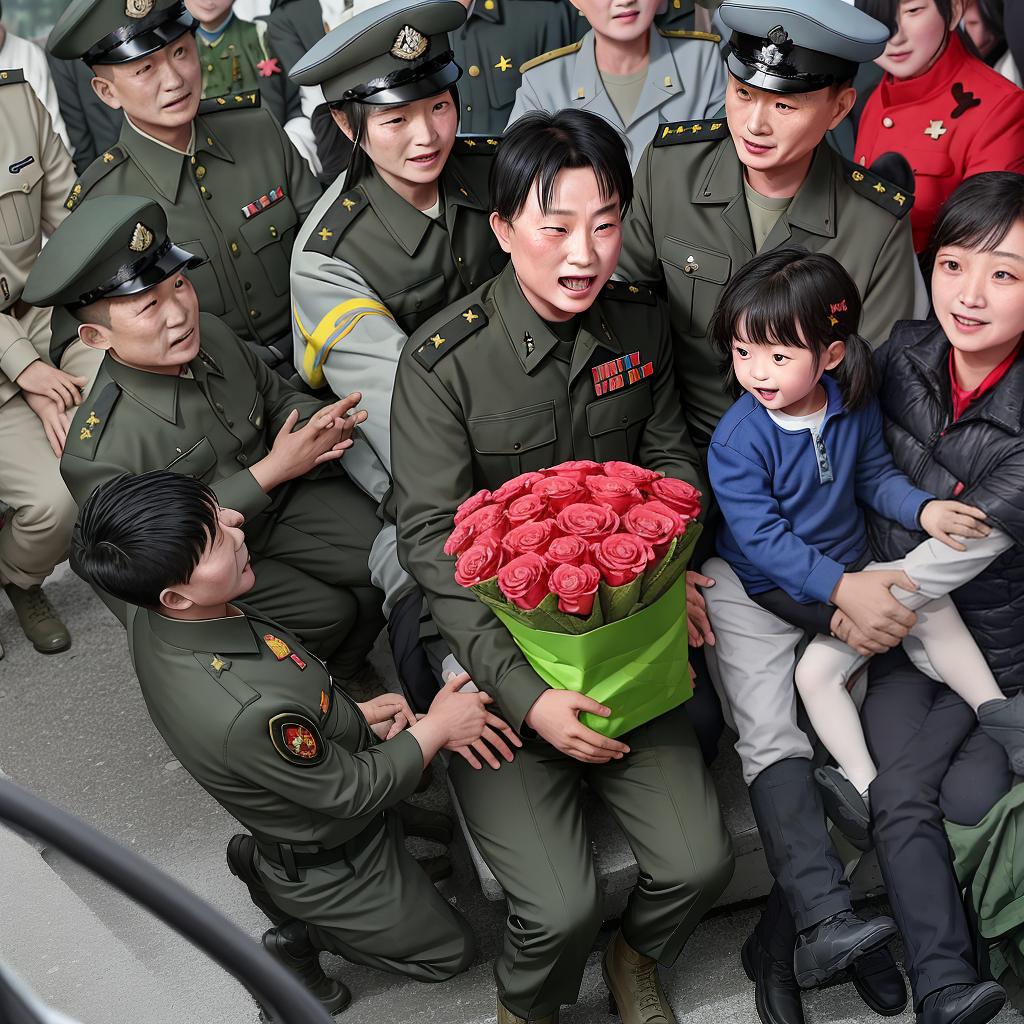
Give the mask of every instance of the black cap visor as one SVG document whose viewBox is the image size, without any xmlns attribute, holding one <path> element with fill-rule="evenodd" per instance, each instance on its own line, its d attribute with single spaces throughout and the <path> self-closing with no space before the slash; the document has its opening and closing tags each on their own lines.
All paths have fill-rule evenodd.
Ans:
<svg viewBox="0 0 1024 1024">
<path fill-rule="evenodd" d="M 81 58 L 89 66 L 121 64 L 140 59 L 159 50 L 180 38 L 187 32 L 197 30 L 199 22 L 182 5 L 165 8 L 153 21 L 145 19 L 138 25 L 120 27 L 90 48 Z"/>
<path fill-rule="evenodd" d="M 76 310 L 102 299 L 133 295 L 147 291 L 184 269 L 194 269 L 207 261 L 175 245 L 168 239 L 151 254 L 124 265 L 107 281 L 91 290 L 76 301 L 67 305 L 68 310 Z"/>
<path fill-rule="evenodd" d="M 454 61 L 452 51 L 447 51 L 437 57 L 413 67 L 403 68 L 388 75 L 348 90 L 342 96 L 326 97 L 331 104 L 354 101 L 372 105 L 391 105 L 408 103 L 442 93 L 456 83 L 462 75 L 462 70 Z"/>
<path fill-rule="evenodd" d="M 851 80 L 859 70 L 856 63 L 818 51 L 796 46 L 789 46 L 784 53 L 763 38 L 734 32 L 730 44 L 727 66 L 730 73 L 741 82 L 766 91 L 784 94 L 816 91 Z"/>
</svg>

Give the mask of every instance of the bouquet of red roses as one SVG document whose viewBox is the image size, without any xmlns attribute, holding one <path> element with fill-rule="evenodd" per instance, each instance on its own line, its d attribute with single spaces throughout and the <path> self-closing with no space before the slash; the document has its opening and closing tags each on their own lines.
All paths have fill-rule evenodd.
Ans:
<svg viewBox="0 0 1024 1024">
<path fill-rule="evenodd" d="M 613 709 L 609 720 L 585 715 L 587 726 L 614 737 L 685 701 L 693 693 L 688 674 L 684 572 L 699 534 L 700 492 L 687 483 L 625 462 L 574 461 L 513 478 L 495 491 L 479 491 L 459 506 L 444 552 L 457 556 L 455 579 L 496 612 L 539 675 L 552 686 L 581 691 Z"/>
</svg>

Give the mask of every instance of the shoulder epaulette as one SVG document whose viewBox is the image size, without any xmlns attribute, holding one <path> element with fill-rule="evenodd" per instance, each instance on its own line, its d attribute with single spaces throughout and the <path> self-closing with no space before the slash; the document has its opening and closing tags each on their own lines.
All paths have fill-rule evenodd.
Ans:
<svg viewBox="0 0 1024 1024">
<path fill-rule="evenodd" d="M 634 283 L 618 281 L 609 281 L 605 286 L 602 292 L 602 298 L 615 301 L 638 302 L 647 305 L 655 305 L 657 300 L 653 291 L 646 286 Z"/>
<path fill-rule="evenodd" d="M 582 47 L 582 40 L 577 42 L 555 49 L 539 55 L 521 64 L 519 70 L 520 74 L 525 74 L 528 70 L 557 58 L 577 52 Z"/>
<path fill-rule="evenodd" d="M 848 185 L 858 193 L 889 212 L 898 219 L 904 217 L 912 208 L 914 201 L 914 194 L 878 176 L 868 169 L 844 158 L 844 176 Z"/>
<path fill-rule="evenodd" d="M 309 236 L 304 247 L 304 251 L 316 252 L 326 255 L 333 255 L 344 234 L 359 215 L 369 205 L 365 194 L 359 186 L 339 195 L 337 199 L 329 208 L 314 230 Z"/>
<path fill-rule="evenodd" d="M 660 124 L 653 141 L 654 147 L 660 147 L 692 142 L 711 141 L 728 135 L 726 118 L 693 121 L 683 121 Z"/>
<path fill-rule="evenodd" d="M 444 324 L 430 337 L 413 351 L 413 357 L 428 370 L 432 370 L 439 360 L 461 343 L 488 323 L 488 319 L 481 306 L 473 304 Z"/>
<path fill-rule="evenodd" d="M 21 83 L 25 82 L 24 70 L 20 69 L 14 69 L 0 70 L 0 86 Z"/>
<path fill-rule="evenodd" d="M 492 154 L 496 153 L 501 141 L 501 135 L 469 134 L 456 136 L 453 152 L 465 155 L 471 155 Z"/>
<path fill-rule="evenodd" d="M 715 33 L 689 30 L 674 30 L 658 28 L 658 31 L 661 36 L 667 38 L 678 38 L 693 39 L 717 43 L 721 43 L 721 36 Z"/>
<path fill-rule="evenodd" d="M 66 442 L 70 453 L 78 457 L 94 460 L 99 441 L 110 415 L 122 392 L 118 384 L 112 381 L 103 388 L 95 402 L 85 401 L 73 424 L 72 430 Z"/>
<path fill-rule="evenodd" d="M 115 145 L 95 159 L 75 182 L 65 201 L 65 207 L 69 210 L 73 210 L 87 195 L 93 186 L 115 168 L 128 159 L 128 154 L 121 146 Z"/>
<path fill-rule="evenodd" d="M 261 104 L 261 95 L 259 89 L 253 89 L 242 93 L 232 94 L 205 99 L 200 102 L 198 109 L 198 115 L 208 115 L 229 109 L 244 109 L 259 108 Z"/>
</svg>

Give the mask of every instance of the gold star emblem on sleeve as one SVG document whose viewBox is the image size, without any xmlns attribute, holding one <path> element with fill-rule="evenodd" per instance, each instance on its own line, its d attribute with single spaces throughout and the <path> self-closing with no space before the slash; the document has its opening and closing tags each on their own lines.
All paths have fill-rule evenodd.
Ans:
<svg viewBox="0 0 1024 1024">
<path fill-rule="evenodd" d="M 513 66 L 511 60 L 501 54 L 500 56 L 499 62 L 494 65 L 494 68 L 504 73 Z"/>
<path fill-rule="evenodd" d="M 628 290 L 633 294 L 639 294 L 639 288 L 635 285 L 629 285 Z"/>
<path fill-rule="evenodd" d="M 906 200 L 906 198 L 901 192 L 897 192 L 893 197 L 894 201 L 898 203 L 903 206 Z"/>
<path fill-rule="evenodd" d="M 472 311 L 472 309 L 469 309 L 462 314 L 462 316 L 468 323 L 472 323 L 474 320 L 479 319 L 479 316 Z"/>
<path fill-rule="evenodd" d="M 102 159 L 104 163 L 108 163 L 113 161 L 115 159 L 113 155 L 109 152 L 104 152 Z"/>
<path fill-rule="evenodd" d="M 352 200 L 347 198 L 342 201 L 343 206 L 347 211 L 351 211 L 357 204 Z"/>
<path fill-rule="evenodd" d="M 883 194 L 887 191 L 884 185 L 880 182 L 876 182 L 873 189 L 880 194 Z"/>
<path fill-rule="evenodd" d="M 318 231 L 318 236 L 324 241 L 333 236 L 333 232 L 324 227 L 319 233 Z"/>
<path fill-rule="evenodd" d="M 858 171 L 853 171 L 851 177 L 856 182 L 860 182 L 864 180 L 865 176 L 862 172 Z"/>
<path fill-rule="evenodd" d="M 86 427 L 82 427 L 80 431 L 80 435 L 79 439 L 82 441 L 92 438 L 92 432 Z"/>
<path fill-rule="evenodd" d="M 718 131 L 722 126 L 722 122 L 713 122 L 710 129 L 712 131 Z"/>
<path fill-rule="evenodd" d="M 214 671 L 219 672 L 225 667 L 225 662 L 217 656 L 214 657 L 210 664 Z"/>
<path fill-rule="evenodd" d="M 476 146 L 476 141 L 468 138 L 464 140 L 466 147 L 472 148 Z"/>
<path fill-rule="evenodd" d="M 91 411 L 89 416 L 86 421 L 87 426 L 91 427 L 100 424 L 100 419 L 96 417 L 95 412 Z"/>
<path fill-rule="evenodd" d="M 942 135 L 946 134 L 948 130 L 943 125 L 943 120 L 930 120 L 929 127 L 924 130 L 923 134 L 930 136 L 933 140 L 938 141 Z"/>
<path fill-rule="evenodd" d="M 492 146 L 498 146 L 498 141 L 492 138 L 488 138 L 486 141 L 487 145 Z"/>
<path fill-rule="evenodd" d="M 428 339 L 434 346 L 435 349 L 439 349 L 446 339 L 437 334 L 436 334 Z"/>
<path fill-rule="evenodd" d="M 694 124 L 690 130 L 692 134 L 696 134 L 703 130 L 703 126 L 700 124 Z"/>
</svg>

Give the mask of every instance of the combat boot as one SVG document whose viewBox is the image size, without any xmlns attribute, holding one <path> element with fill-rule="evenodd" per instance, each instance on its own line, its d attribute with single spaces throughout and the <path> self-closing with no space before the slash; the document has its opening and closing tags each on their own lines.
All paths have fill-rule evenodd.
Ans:
<svg viewBox="0 0 1024 1024">
<path fill-rule="evenodd" d="M 290 916 L 279 909 L 273 901 L 255 865 L 256 842 L 252 835 L 240 834 L 232 837 L 227 846 L 226 859 L 230 872 L 247 886 L 252 902 L 277 926 L 289 921 Z"/>
<path fill-rule="evenodd" d="M 499 998 L 497 1001 L 497 1007 L 496 1024 L 558 1024 L 559 1016 L 557 1011 L 553 1014 L 547 1015 L 541 1018 L 533 1018 L 529 1021 L 516 1015 L 510 1011 L 504 1006 Z"/>
<path fill-rule="evenodd" d="M 602 966 L 603 975 L 609 991 L 609 1010 L 620 1017 L 624 1024 L 678 1024 L 667 1001 L 659 979 L 657 961 L 632 949 L 624 938 L 620 930 L 615 934 L 604 955 Z"/>
<path fill-rule="evenodd" d="M 69 632 L 40 586 L 21 588 L 8 583 L 4 588 L 13 607 L 24 634 L 32 643 L 37 652 L 47 654 L 62 652 L 70 646 L 71 640 Z"/>
<path fill-rule="evenodd" d="M 262 943 L 269 953 L 296 976 L 308 990 L 316 996 L 329 1014 L 338 1014 L 347 1008 L 351 1001 L 351 992 L 344 984 L 328 977 L 320 965 L 318 951 L 311 945 L 306 924 L 294 919 L 278 927 L 269 930 L 262 936 Z M 264 1011 L 265 1019 L 272 1020 L 268 1014 Z"/>
</svg>

